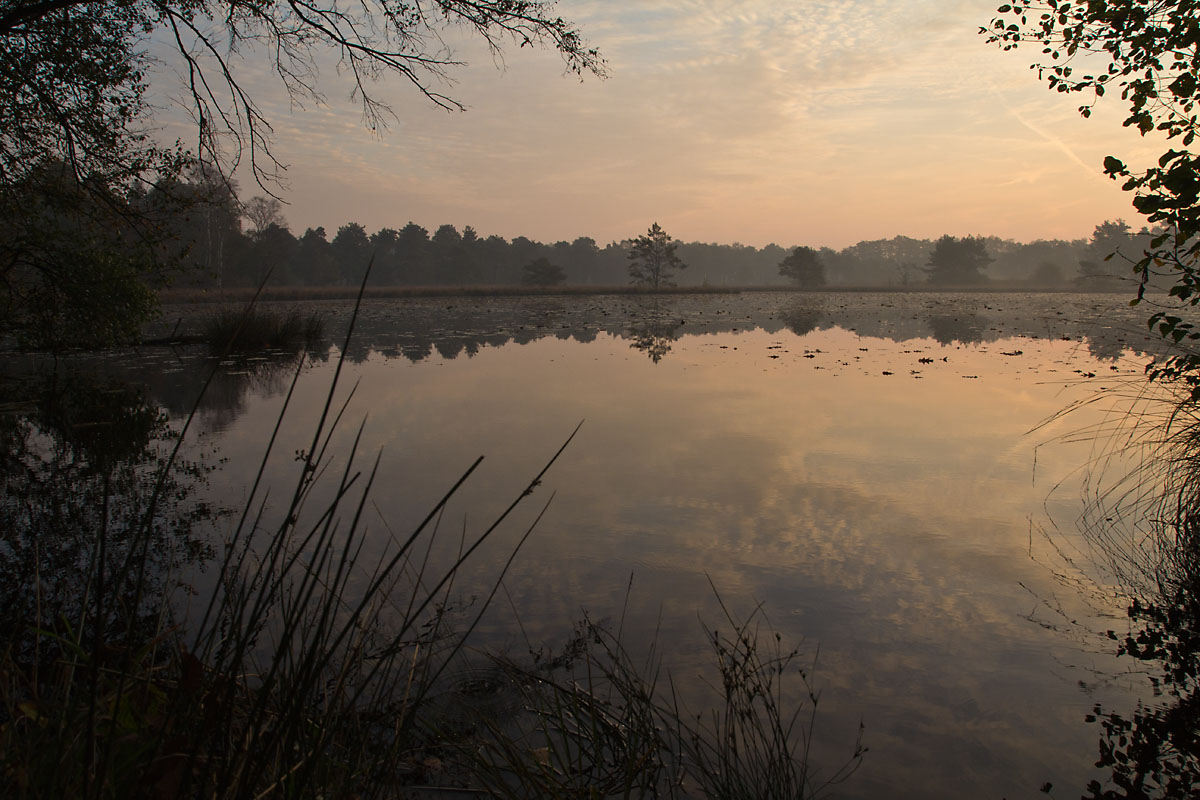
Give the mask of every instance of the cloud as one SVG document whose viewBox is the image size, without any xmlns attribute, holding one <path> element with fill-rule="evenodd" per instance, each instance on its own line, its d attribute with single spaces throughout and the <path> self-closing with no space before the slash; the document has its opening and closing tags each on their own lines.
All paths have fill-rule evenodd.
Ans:
<svg viewBox="0 0 1200 800">
<path fill-rule="evenodd" d="M 276 127 L 276 152 L 293 167 L 290 217 L 299 228 L 351 215 L 371 229 L 415 219 L 426 225 L 469 221 L 482 232 L 553 240 L 587 234 L 602 241 L 619 238 L 656 217 L 683 238 L 845 245 L 859 239 L 900 234 L 934 235 L 956 228 L 1031 239 L 1082 236 L 1099 219 L 1127 214 L 1128 199 L 1098 175 L 1103 154 L 1151 155 L 1150 143 L 1131 140 L 1116 119 L 1080 121 L 1072 103 L 1044 91 L 1020 55 L 1001 53 L 976 33 L 990 13 L 965 0 L 826 0 L 787 4 L 763 0 L 645 0 L 634 4 L 580 0 L 560 8 L 608 58 L 609 79 L 567 77 L 556 53 L 510 47 L 500 59 L 480 42 L 447 31 L 444 42 L 467 66 L 451 70 L 445 90 L 469 108 L 464 114 L 436 110 L 410 86 L 394 79 L 372 87 L 395 108 L 398 119 L 377 136 L 364 129 L 350 86 L 327 59 L 319 64 L 327 103 L 295 111 L 270 72 L 265 54 L 246 54 L 244 75 Z"/>
</svg>

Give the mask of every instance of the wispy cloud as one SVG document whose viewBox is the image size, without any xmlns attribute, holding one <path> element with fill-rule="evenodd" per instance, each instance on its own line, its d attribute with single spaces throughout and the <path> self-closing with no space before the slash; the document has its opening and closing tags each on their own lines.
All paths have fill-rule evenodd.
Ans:
<svg viewBox="0 0 1200 800">
<path fill-rule="evenodd" d="M 1127 213 L 1128 198 L 1097 174 L 1103 151 L 1148 153 L 1111 119 L 1081 122 L 1070 101 L 1048 95 L 1026 68 L 1025 56 L 988 48 L 976 30 L 989 21 L 988 9 L 968 0 L 824 0 L 791 4 L 769 0 L 564 0 L 559 7 L 608 58 L 611 77 L 604 81 L 566 77 L 555 54 L 515 48 L 498 65 L 486 47 L 448 35 L 446 44 L 469 65 L 447 89 L 470 109 L 464 114 L 439 112 L 401 83 L 378 87 L 400 117 L 381 137 L 366 132 L 331 64 L 322 65 L 328 105 L 294 113 L 261 63 L 249 75 L 277 127 L 277 150 L 292 166 L 291 219 L 297 227 L 356 219 L 371 228 L 405 223 L 469 222 L 483 232 L 554 239 L 586 234 L 601 240 L 620 238 L 656 218 L 682 238 L 841 245 L 876 236 L 978 232 L 1025 238 L 1084 235 L 1097 220 Z"/>
</svg>

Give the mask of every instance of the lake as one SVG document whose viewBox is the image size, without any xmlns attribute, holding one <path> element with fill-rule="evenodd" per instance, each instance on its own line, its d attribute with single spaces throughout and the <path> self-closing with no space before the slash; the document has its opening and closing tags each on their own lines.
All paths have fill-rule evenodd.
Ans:
<svg viewBox="0 0 1200 800">
<path fill-rule="evenodd" d="M 348 349 L 336 399 L 353 394 L 331 448 L 330 473 L 342 469 L 361 421 L 360 463 L 381 459 L 365 522 L 380 550 L 415 526 L 477 456 L 487 457 L 443 514 L 431 561 L 446 564 L 464 535 L 477 534 L 513 500 L 582 421 L 578 433 L 526 503 L 473 557 L 454 590 L 464 604 L 484 591 L 547 502 L 477 632 L 480 646 L 512 652 L 564 642 L 581 616 L 614 621 L 632 650 L 655 647 L 694 704 L 705 702 L 703 675 L 712 659 L 701 625 L 721 622 L 713 587 L 730 610 L 745 617 L 760 604 L 772 629 L 801 647 L 820 695 L 812 762 L 830 773 L 851 753 L 860 722 L 868 752 L 859 771 L 832 793 L 847 798 L 1026 797 L 1050 781 L 1064 797 L 1080 792 L 1095 772 L 1098 728 L 1083 721 L 1096 702 L 1128 709 L 1146 687 L 1094 632 L 1126 625 L 1118 596 L 1087 563 L 1088 546 L 1074 527 L 1085 506 L 1086 464 L 1105 443 L 1069 435 L 1104 421 L 1137 386 L 1156 343 L 1145 330 L 1146 311 L 1115 295 L 749 293 L 644 297 L 435 298 L 367 301 Z M 217 504 L 237 508 L 245 498 L 290 382 L 292 371 L 261 361 L 228 363 L 200 404 L 191 452 L 225 460 L 204 489 Z M 351 308 L 346 302 L 300 304 L 325 314 L 333 346 L 302 369 L 266 479 L 283 493 L 293 480 L 332 377 Z M 189 412 L 210 360 L 194 349 L 140 348 L 106 355 L 100 368 L 140 385 L 179 422 Z M 167 307 L 160 330 L 188 330 L 209 308 Z M 1102 391 L 1113 396 L 1062 417 L 1057 412 Z M 1099 593 L 1079 592 L 1067 580 L 1098 581 Z M 1063 553 L 1079 555 L 1065 577 Z M 209 576 L 192 576 L 201 593 Z"/>
</svg>

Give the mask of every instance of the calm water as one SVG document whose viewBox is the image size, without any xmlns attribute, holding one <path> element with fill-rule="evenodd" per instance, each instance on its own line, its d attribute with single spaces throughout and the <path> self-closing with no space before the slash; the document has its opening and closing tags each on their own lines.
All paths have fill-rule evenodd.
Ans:
<svg viewBox="0 0 1200 800">
<path fill-rule="evenodd" d="M 523 652 L 527 643 L 557 645 L 581 616 L 618 618 L 632 578 L 624 635 L 635 649 L 656 636 L 666 664 L 686 682 L 709 663 L 699 620 L 718 621 L 710 580 L 733 610 L 746 615 L 759 603 L 784 639 L 803 642 L 822 694 L 814 759 L 833 767 L 850 753 L 860 720 L 870 752 L 858 774 L 835 791 L 842 797 L 1024 797 L 1049 780 L 1063 797 L 1082 791 L 1096 755 L 1098 730 L 1083 719 L 1097 700 L 1121 707 L 1144 687 L 1109 656 L 1103 643 L 1068 630 L 1065 617 L 1097 631 L 1119 625 L 1120 607 L 1092 609 L 1053 576 L 1054 548 L 1083 548 L 1071 526 L 1081 509 L 1080 471 L 1093 446 L 1055 438 L 1096 421 L 1102 405 L 1033 430 L 1071 402 L 1136 380 L 1145 362 L 1144 310 L 1122 310 L 1123 298 L 1088 296 L 754 295 L 679 298 L 656 303 L 634 298 L 376 301 L 367 306 L 338 398 L 356 384 L 332 466 L 340 469 L 355 429 L 365 417 L 364 464 L 382 453 L 367 525 L 381 544 L 412 527 L 479 454 L 488 457 L 442 520 L 443 559 L 464 532 L 477 534 L 522 488 L 582 420 L 581 430 L 532 499 L 475 560 L 459 586 L 465 596 L 485 585 L 545 502 L 553 497 L 479 633 L 488 646 Z M 280 408 L 289 375 L 242 365 L 220 378 L 201 411 L 202 445 L 228 459 L 209 487 L 221 503 L 239 505 Z M 200 355 L 163 351 L 113 356 L 107 367 L 136 378 L 177 415 L 188 407 L 204 365 Z M 268 479 L 285 491 L 333 373 L 337 351 L 303 372 Z M 323 305 L 336 332 L 347 317 L 345 305 Z"/>
</svg>

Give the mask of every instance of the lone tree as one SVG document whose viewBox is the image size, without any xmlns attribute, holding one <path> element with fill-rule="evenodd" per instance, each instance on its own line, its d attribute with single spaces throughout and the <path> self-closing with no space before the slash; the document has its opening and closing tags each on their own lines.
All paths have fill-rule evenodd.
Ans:
<svg viewBox="0 0 1200 800">
<path fill-rule="evenodd" d="M 631 283 L 650 287 L 655 290 L 662 287 L 675 285 L 671 279 L 677 270 L 687 269 L 687 265 L 675 254 L 677 244 L 655 221 L 646 234 L 635 239 L 628 255 L 629 263 L 628 270 L 631 277 Z"/>
<path fill-rule="evenodd" d="M 825 286 L 826 282 L 825 268 L 817 251 L 812 248 L 804 246 L 799 246 L 779 263 L 779 274 L 788 278 L 796 284 L 800 289 L 811 289 Z"/>
<path fill-rule="evenodd" d="M 252 55 L 264 58 L 294 102 L 323 103 L 317 64 L 332 55 L 371 129 L 384 125 L 393 114 L 375 95 L 373 81 L 396 76 L 439 107 L 461 110 L 462 106 L 437 89 L 452 68 L 460 66 L 443 35 L 462 30 L 497 51 L 506 45 L 547 47 L 560 53 L 570 71 L 603 73 L 603 59 L 583 42 L 576 28 L 557 14 L 553 0 L 359 0 L 30 0 L 0 0 L 0 281 L 0 334 L 19 326 L 31 315 L 43 314 L 49 296 L 65 325 L 76 309 L 88 305 L 111 320 L 92 320 L 87 327 L 125 333 L 149 313 L 145 284 L 162 264 L 161 219 L 148 215 L 141 200 L 149 187 L 169 186 L 199 162 L 228 177 L 239 166 L 270 194 L 284 167 L 271 153 L 271 123 L 253 95 L 250 75 L 242 64 Z M 169 62 L 182 77 L 177 99 L 197 122 L 191 144 L 164 147 L 146 132 L 156 129 L 147 76 L 157 61 Z"/>
<path fill-rule="evenodd" d="M 983 272 L 992 259 L 987 253 L 984 239 L 974 237 L 956 238 L 947 234 L 937 241 L 929 259 L 927 270 L 929 284 L 940 286 L 975 286 L 983 283 L 987 280 Z"/>
<path fill-rule="evenodd" d="M 546 257 L 540 257 L 523 266 L 521 284 L 529 286 L 539 286 L 546 287 L 559 285 L 565 281 L 566 275 L 561 267 L 552 263 Z"/>
</svg>

